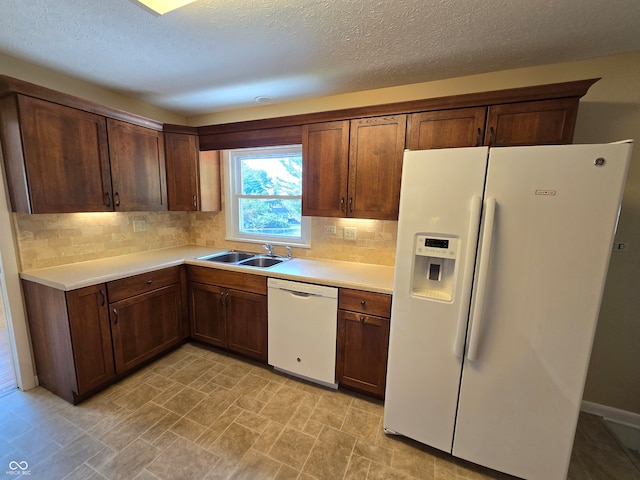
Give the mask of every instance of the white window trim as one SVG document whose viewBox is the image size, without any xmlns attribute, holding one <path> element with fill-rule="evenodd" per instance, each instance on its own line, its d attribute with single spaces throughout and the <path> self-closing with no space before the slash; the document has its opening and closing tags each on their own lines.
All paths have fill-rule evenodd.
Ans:
<svg viewBox="0 0 640 480">
<path fill-rule="evenodd" d="M 304 248 L 310 248 L 311 244 L 311 222 L 309 217 L 301 216 L 301 232 L 302 238 L 279 236 L 255 235 L 240 232 L 238 219 L 238 197 L 234 195 L 235 189 L 233 186 L 236 180 L 235 175 L 235 168 L 232 157 L 228 150 L 222 150 L 221 155 L 225 170 L 224 179 L 224 186 L 226 235 L 224 240 L 252 243 L 270 243 L 274 245 L 285 245 Z M 282 146 L 281 148 L 285 149 L 293 146 Z"/>
</svg>

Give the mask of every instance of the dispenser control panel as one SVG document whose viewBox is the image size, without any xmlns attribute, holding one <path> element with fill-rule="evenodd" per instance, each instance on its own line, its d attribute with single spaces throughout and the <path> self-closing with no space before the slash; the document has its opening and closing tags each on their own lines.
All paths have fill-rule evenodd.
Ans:
<svg viewBox="0 0 640 480">
<path fill-rule="evenodd" d="M 458 239 L 456 238 L 437 237 L 433 236 L 417 235 L 416 238 L 416 255 L 450 259 L 456 259 L 457 245 Z"/>
</svg>

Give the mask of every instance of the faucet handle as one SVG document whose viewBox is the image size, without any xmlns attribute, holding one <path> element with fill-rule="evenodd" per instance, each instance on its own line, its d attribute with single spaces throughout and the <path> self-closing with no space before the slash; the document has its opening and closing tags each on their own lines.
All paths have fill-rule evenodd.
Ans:
<svg viewBox="0 0 640 480">
<path fill-rule="evenodd" d="M 287 245 L 286 248 L 287 252 L 287 256 L 290 260 L 292 257 L 292 252 L 291 247 Z"/>
</svg>

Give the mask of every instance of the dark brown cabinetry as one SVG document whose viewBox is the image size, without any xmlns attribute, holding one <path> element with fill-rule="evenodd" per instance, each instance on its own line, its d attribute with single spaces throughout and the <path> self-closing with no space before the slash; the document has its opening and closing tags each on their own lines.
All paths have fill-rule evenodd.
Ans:
<svg viewBox="0 0 640 480">
<path fill-rule="evenodd" d="M 303 126 L 302 134 L 303 156 L 303 215 L 364 218 L 375 219 L 397 219 L 399 201 L 400 179 L 406 127 L 406 115 L 385 116 Z"/>
<path fill-rule="evenodd" d="M 263 362 L 267 362 L 267 312 L 266 277 L 203 267 L 189 266 L 188 270 L 191 337 L 208 344 L 224 348 Z"/>
<path fill-rule="evenodd" d="M 28 320 L 38 378 L 40 385 L 74 404 L 112 382 L 136 366 L 168 350 L 188 337 L 188 327 L 186 323 L 185 296 L 182 267 L 174 267 L 103 284 L 95 285 L 65 292 L 45 285 L 22 280 Z"/>
<path fill-rule="evenodd" d="M 338 307 L 338 323 L 336 376 L 338 384 L 380 397 L 384 397 L 389 336 L 391 299 L 390 295 L 340 288 L 339 292 Z"/>
<path fill-rule="evenodd" d="M 219 152 L 215 151 L 199 152 L 198 139 L 196 133 L 186 133 L 169 131 L 165 128 L 164 138 L 165 144 L 166 170 L 169 211 L 221 211 L 221 187 Z M 170 128 L 184 131 L 184 127 L 172 126 Z"/>
<path fill-rule="evenodd" d="M 64 94 L 6 77 L 0 75 L 0 134 L 10 199 L 13 211 L 24 213 L 61 213 L 74 212 L 167 210 L 164 146 L 160 124 L 137 116 L 113 110 Z"/>
<path fill-rule="evenodd" d="M 409 116 L 407 136 L 407 149 L 423 149 L 477 146 L 481 145 L 498 146 L 511 146 L 572 143 L 579 98 L 565 98 L 549 100 L 511 103 L 484 107 L 466 108 L 417 113 Z"/>
<path fill-rule="evenodd" d="M 185 328 L 180 271 L 180 267 L 173 267 L 168 269 L 135 276 L 108 283 L 109 311 L 116 373 L 123 373 L 179 343 L 189 335 Z"/>
<path fill-rule="evenodd" d="M 409 115 L 408 122 L 406 144 L 407 148 L 413 150 L 478 146 L 483 144 L 486 118 L 486 107 L 477 107 L 473 108 L 466 108 L 425 112 Z"/>
<path fill-rule="evenodd" d="M 24 150 L 18 156 L 5 153 L 8 163 L 16 159 L 17 164 L 8 166 L 9 171 L 24 175 L 17 188 L 9 189 L 14 210 L 42 213 L 57 213 L 87 211 L 111 211 L 111 178 L 107 140 L 106 120 L 102 116 L 29 97 L 20 95 L 4 100 L 10 103 L 17 102 L 17 113 L 21 130 L 16 132 L 19 145 Z"/>
<path fill-rule="evenodd" d="M 102 284 L 65 292 L 54 288 L 23 280 L 23 287 L 30 331 L 39 384 L 68 401 L 74 403 L 90 392 L 107 384 L 115 378 L 115 373 L 106 292 L 106 285 Z"/>
<path fill-rule="evenodd" d="M 113 190 L 113 203 L 115 211 L 144 211 L 167 210 L 166 179 L 164 148 L 162 132 L 112 119 L 107 119 L 107 127 L 109 142 L 109 153 Z"/>
</svg>

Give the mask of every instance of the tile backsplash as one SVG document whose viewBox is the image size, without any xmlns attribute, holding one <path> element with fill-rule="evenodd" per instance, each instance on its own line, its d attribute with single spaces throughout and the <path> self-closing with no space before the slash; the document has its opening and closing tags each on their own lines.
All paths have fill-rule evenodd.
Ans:
<svg viewBox="0 0 640 480">
<path fill-rule="evenodd" d="M 29 270 L 187 244 L 261 251 L 260 244 L 225 241 L 225 218 L 223 212 L 206 213 L 196 212 L 131 212 L 118 213 L 41 214 L 37 215 L 13 214 L 22 270 Z M 313 217 L 312 222 L 312 233 L 311 248 L 293 248 L 293 255 L 297 257 L 328 259 L 387 265 L 394 265 L 397 228 L 397 221 L 383 221 Z M 357 231 L 357 240 L 343 239 L 344 227 L 355 227 Z M 275 253 L 285 253 L 284 247 L 274 246 Z"/>
</svg>

